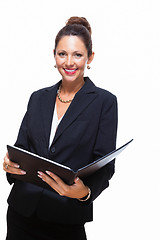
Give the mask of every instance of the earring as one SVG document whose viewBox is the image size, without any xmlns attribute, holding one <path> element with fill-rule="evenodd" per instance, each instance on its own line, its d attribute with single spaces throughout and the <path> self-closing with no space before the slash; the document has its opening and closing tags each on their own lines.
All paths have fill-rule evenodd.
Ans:
<svg viewBox="0 0 160 240">
<path fill-rule="evenodd" d="M 58 66 L 54 65 L 55 68 L 58 68 L 56 67 Z"/>
<path fill-rule="evenodd" d="M 88 64 L 87 67 L 88 70 L 91 68 Z"/>
</svg>

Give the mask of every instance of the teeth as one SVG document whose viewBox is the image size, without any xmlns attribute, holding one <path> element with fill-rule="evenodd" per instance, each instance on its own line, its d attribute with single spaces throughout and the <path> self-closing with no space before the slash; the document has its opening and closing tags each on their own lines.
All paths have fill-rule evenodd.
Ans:
<svg viewBox="0 0 160 240">
<path fill-rule="evenodd" d="M 74 72 L 76 69 L 71 70 L 69 69 L 65 69 L 65 71 L 70 72 Z"/>
</svg>

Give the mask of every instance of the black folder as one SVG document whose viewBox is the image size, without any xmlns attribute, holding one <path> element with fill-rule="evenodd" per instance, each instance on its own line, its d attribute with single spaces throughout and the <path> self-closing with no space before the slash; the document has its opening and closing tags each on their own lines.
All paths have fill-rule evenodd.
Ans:
<svg viewBox="0 0 160 240">
<path fill-rule="evenodd" d="M 70 185 L 74 184 L 74 179 L 79 176 L 82 180 L 100 169 L 117 157 L 132 141 L 133 139 L 128 142 L 119 148 L 113 151 L 93 162 L 75 171 L 68 167 L 53 161 L 37 155 L 27 151 L 14 146 L 7 145 L 8 152 L 9 154 L 10 160 L 19 164 L 21 170 L 27 171 L 25 175 L 18 175 L 12 174 L 12 177 L 19 180 L 28 182 L 39 186 L 42 187 L 51 189 L 48 184 L 44 182 L 37 176 L 37 172 L 39 171 L 44 172 L 47 170 L 52 172 L 58 176 L 65 182 Z"/>
</svg>

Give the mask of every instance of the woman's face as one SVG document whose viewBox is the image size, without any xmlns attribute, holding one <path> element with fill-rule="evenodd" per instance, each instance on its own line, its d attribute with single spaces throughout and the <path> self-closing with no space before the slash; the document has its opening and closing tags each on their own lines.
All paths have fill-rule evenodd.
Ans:
<svg viewBox="0 0 160 240">
<path fill-rule="evenodd" d="M 93 57 L 93 53 L 89 59 L 88 57 L 88 53 L 86 48 L 83 42 L 79 37 L 75 36 L 64 36 L 59 42 L 56 49 L 55 59 L 57 68 L 60 73 L 62 76 L 63 80 L 72 82 L 75 81 L 82 81 L 86 64 L 88 64 L 92 61 Z"/>
</svg>

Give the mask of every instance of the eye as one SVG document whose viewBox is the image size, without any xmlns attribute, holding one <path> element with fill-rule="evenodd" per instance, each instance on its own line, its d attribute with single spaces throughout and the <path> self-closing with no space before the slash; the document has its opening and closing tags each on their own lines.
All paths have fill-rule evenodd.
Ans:
<svg viewBox="0 0 160 240">
<path fill-rule="evenodd" d="M 74 55 L 78 58 L 82 57 L 82 54 L 78 53 L 77 53 Z"/>
<path fill-rule="evenodd" d="M 60 57 L 64 57 L 66 55 L 65 52 L 59 52 L 58 54 Z"/>
</svg>

